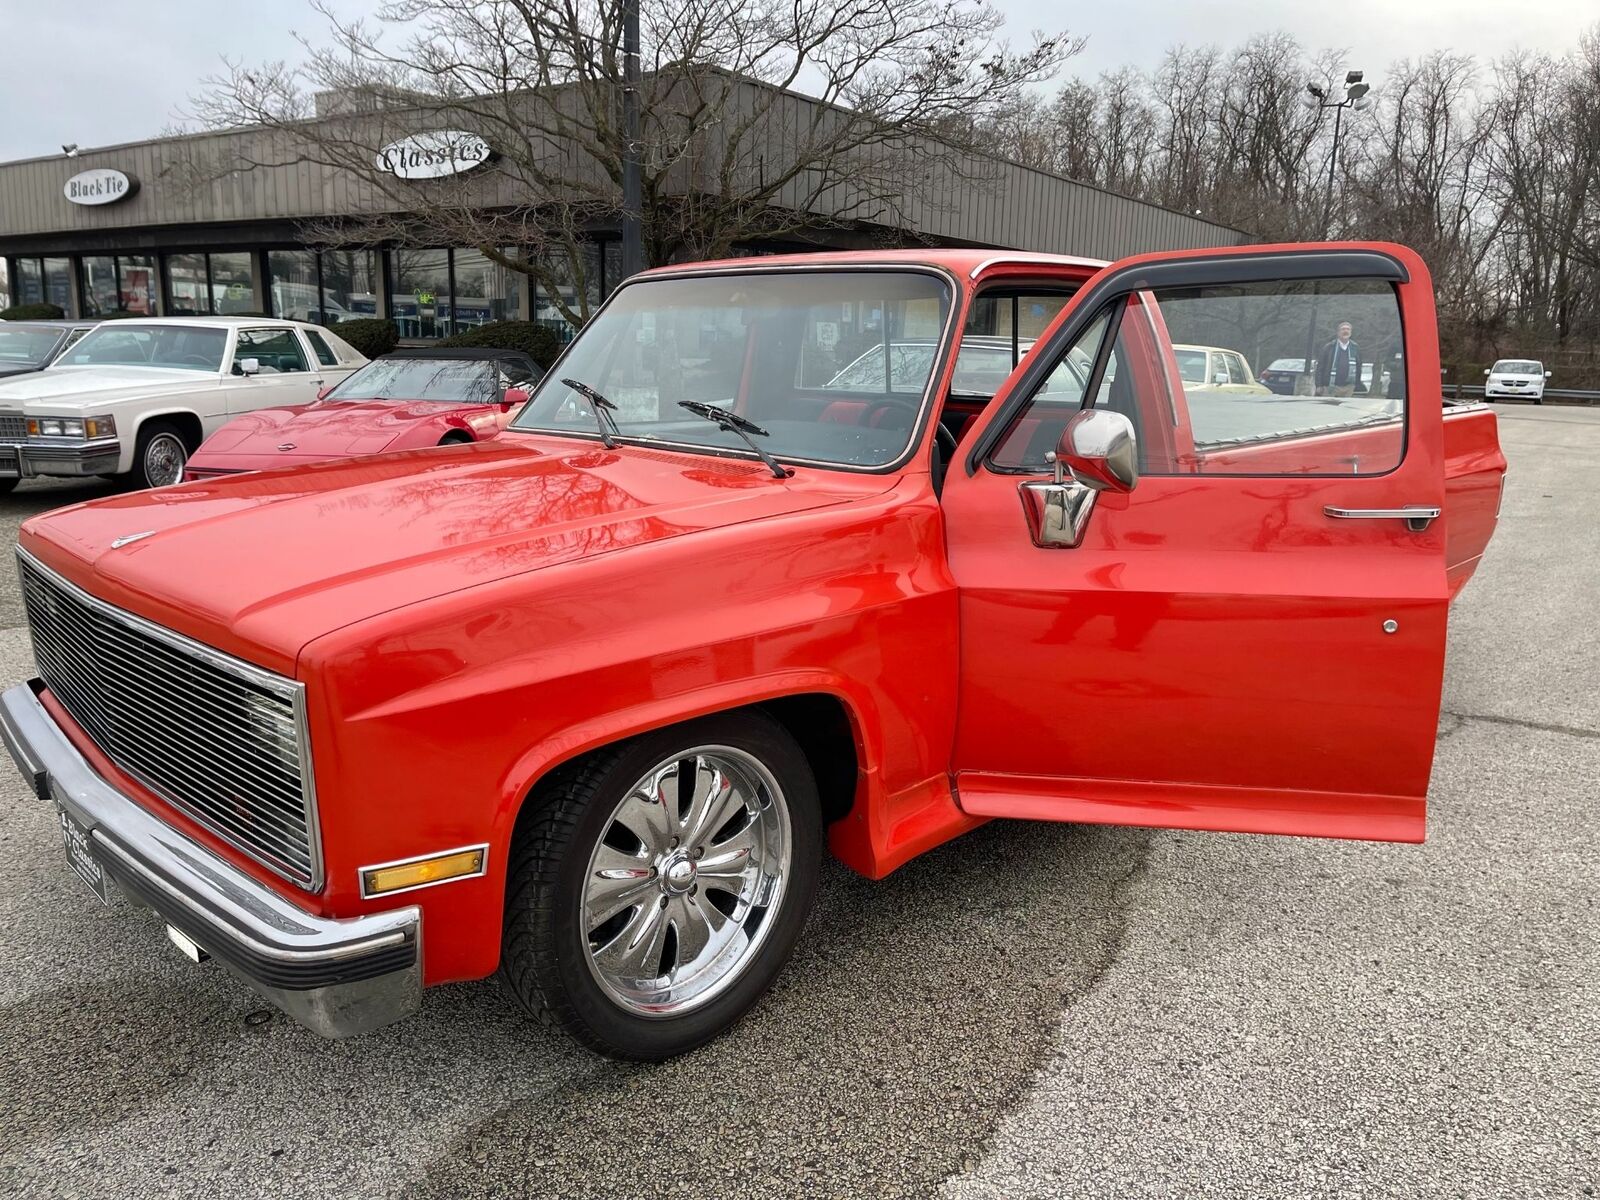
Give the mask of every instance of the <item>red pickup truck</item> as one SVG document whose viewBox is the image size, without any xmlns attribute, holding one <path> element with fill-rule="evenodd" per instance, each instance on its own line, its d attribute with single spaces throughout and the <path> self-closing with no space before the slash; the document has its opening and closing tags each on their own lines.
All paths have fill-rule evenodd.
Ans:
<svg viewBox="0 0 1600 1200">
<path fill-rule="evenodd" d="M 105 499 L 48 513 L 25 524 L 17 554 L 40 678 L 4 693 L 0 721 L 10 751 L 41 799 L 57 806 L 70 865 L 105 899 L 119 892 L 156 910 L 185 954 L 217 958 L 303 1024 L 333 1037 L 373 1028 L 414 1010 L 424 986 L 502 973 L 526 1008 L 607 1054 L 655 1060 L 707 1041 L 755 1002 L 789 956 L 814 896 L 823 848 L 872 878 L 994 817 L 1420 842 L 1438 714 L 1448 607 L 1491 538 L 1504 468 L 1490 410 L 1442 404 L 1431 280 L 1419 257 L 1397 245 L 1333 244 L 1164 253 L 1107 264 L 1031 254 L 949 250 L 770 258 L 652 270 L 616 291 L 497 441 L 264 472 Z M 1372 373 L 1334 373 L 1316 395 L 1278 396 L 1251 374 L 1277 357 L 1309 357 L 1345 322 Z"/>
</svg>

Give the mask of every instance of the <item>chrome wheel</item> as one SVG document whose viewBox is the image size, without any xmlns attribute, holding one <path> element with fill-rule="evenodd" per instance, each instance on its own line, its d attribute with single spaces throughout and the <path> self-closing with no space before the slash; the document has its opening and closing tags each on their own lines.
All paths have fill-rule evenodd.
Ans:
<svg viewBox="0 0 1600 1200">
<path fill-rule="evenodd" d="M 152 437 L 146 445 L 143 458 L 143 472 L 150 487 L 158 487 L 181 482 L 187 457 L 187 450 L 181 438 L 171 432 L 161 432 Z"/>
<path fill-rule="evenodd" d="M 589 860 L 581 898 L 581 926 L 587 936 L 588 966 L 607 996 L 630 1012 L 647 1017 L 673 1017 L 708 1002 L 736 979 L 756 955 L 783 900 L 793 842 L 787 800 L 771 772 L 749 753 L 727 746 L 701 746 L 661 762 L 637 781 L 611 814 Z"/>
</svg>

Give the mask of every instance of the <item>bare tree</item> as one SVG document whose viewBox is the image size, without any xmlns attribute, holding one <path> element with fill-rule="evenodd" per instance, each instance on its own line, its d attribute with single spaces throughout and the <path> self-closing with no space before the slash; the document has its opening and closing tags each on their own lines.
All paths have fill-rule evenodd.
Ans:
<svg viewBox="0 0 1600 1200">
<path fill-rule="evenodd" d="M 491 261 L 531 277 L 553 305 L 576 324 L 587 318 L 595 291 L 589 235 L 619 221 L 624 143 L 619 110 L 622 81 L 621 0 L 388 0 L 372 24 L 341 20 L 319 2 L 331 34 L 296 66 L 231 64 L 195 101 L 196 115 L 208 128 L 252 126 L 274 131 L 272 163 L 319 162 L 359 178 L 368 202 L 363 211 L 317 225 L 315 236 L 333 244 L 394 240 L 419 244 L 476 246 Z M 642 0 L 641 22 L 646 59 L 640 98 L 644 249 L 649 264 L 728 254 L 743 240 L 784 237 L 823 224 L 909 224 L 907 214 L 975 165 L 983 119 L 1016 106 L 1027 86 L 1051 76 L 1082 40 L 1037 34 L 1019 51 L 998 36 L 1002 17 L 983 0 Z M 428 130 L 464 131 L 488 142 L 497 157 L 479 172 L 441 179 L 405 180 L 378 162 L 379 150 L 404 135 Z"/>
</svg>

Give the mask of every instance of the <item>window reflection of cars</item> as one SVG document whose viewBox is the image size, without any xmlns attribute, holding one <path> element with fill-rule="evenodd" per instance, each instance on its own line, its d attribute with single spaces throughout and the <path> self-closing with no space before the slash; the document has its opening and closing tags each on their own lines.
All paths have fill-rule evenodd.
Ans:
<svg viewBox="0 0 1600 1200">
<path fill-rule="evenodd" d="M 1187 345 L 1175 345 L 1173 349 L 1185 391 L 1210 390 L 1239 394 L 1271 394 L 1272 389 L 1258 382 L 1242 355 L 1236 351 L 1223 348 Z"/>
<path fill-rule="evenodd" d="M 1015 347 L 1009 337 L 969 335 L 962 340 L 952 378 L 951 392 L 960 395 L 992 396 L 1014 368 L 1013 353 L 1020 360 L 1033 345 L 1033 338 L 1021 339 Z M 890 343 L 889 390 L 896 392 L 920 391 L 932 369 L 937 343 L 930 340 L 898 340 Z M 885 382 L 884 345 L 880 342 L 864 352 L 835 375 L 824 387 L 831 390 L 883 391 Z"/>
</svg>

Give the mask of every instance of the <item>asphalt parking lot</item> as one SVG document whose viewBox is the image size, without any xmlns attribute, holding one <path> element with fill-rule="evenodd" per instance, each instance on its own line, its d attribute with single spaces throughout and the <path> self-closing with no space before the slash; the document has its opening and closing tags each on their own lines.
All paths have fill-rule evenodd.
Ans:
<svg viewBox="0 0 1600 1200">
<path fill-rule="evenodd" d="M 327 1043 L 272 1014 L 222 970 L 182 960 L 149 913 L 99 906 L 65 866 L 53 814 L 0 765 L 0 1193 L 35 1196 L 732 1196 L 1280 1196 L 1586 1196 L 1600 1191 L 1600 834 L 1593 814 L 1600 771 L 1600 411 L 1550 407 L 1501 409 L 1501 435 L 1512 465 L 1499 535 L 1456 608 L 1425 847 L 1058 826 L 991 825 L 873 884 L 832 869 L 799 954 L 773 995 L 735 1033 L 680 1061 L 646 1068 L 599 1061 L 520 1018 L 495 981 L 431 991 L 418 1018 L 350 1043 Z M 31 659 L 10 569 L 0 571 L 0 680 L 24 679 Z M 95 491 L 30 484 L 0 501 L 0 540 L 26 515 Z"/>
</svg>

